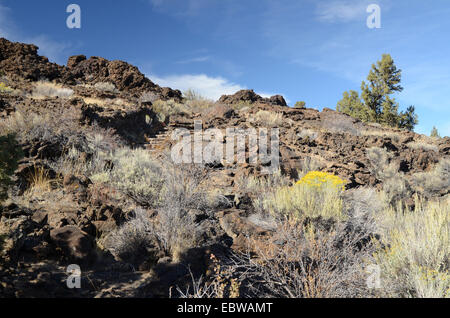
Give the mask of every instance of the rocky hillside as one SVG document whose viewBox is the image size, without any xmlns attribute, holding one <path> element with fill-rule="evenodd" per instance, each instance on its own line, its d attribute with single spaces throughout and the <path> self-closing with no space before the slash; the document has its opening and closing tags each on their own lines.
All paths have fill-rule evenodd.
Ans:
<svg viewBox="0 0 450 318">
<path fill-rule="evenodd" d="M 280 242 L 280 223 L 266 199 L 281 189 L 289 189 L 311 170 L 339 177 L 344 187 L 339 198 L 358 197 L 358 191 L 383 192 L 387 207 L 401 204 L 410 210 L 418 207 L 417 197 L 447 205 L 450 189 L 450 138 L 431 138 L 411 132 L 368 124 L 327 108 L 322 111 L 288 107 L 282 95 L 264 98 L 249 90 L 222 97 L 216 102 L 205 99 L 182 96 L 180 91 L 158 86 L 128 63 L 81 55 L 70 57 L 66 66 L 57 65 L 38 55 L 36 46 L 0 39 L 0 68 L 4 85 L 0 97 L 0 135 L 14 134 L 23 155 L 13 176 L 7 199 L 0 209 L 0 296 L 14 297 L 177 297 L 192 283 L 188 267 L 196 278 L 202 275 L 213 283 L 220 277 L 226 286 L 221 296 L 252 295 L 248 277 L 239 276 L 240 271 L 228 266 L 235 255 L 249 249 L 249 241 Z M 280 172 L 270 176 L 261 175 L 262 163 L 220 161 L 206 165 L 177 165 L 171 162 L 170 151 L 178 141 L 171 138 L 178 128 L 194 134 L 194 121 L 201 121 L 203 130 L 214 128 L 226 133 L 227 128 L 279 128 Z M 76 263 L 82 268 L 81 289 L 69 289 L 66 284 L 67 276 L 66 267 Z M 369 237 L 383 237 L 381 230 L 371 228 L 357 244 L 366 246 Z M 314 224 L 328 224 L 323 216 L 313 216 Z M 354 214 L 350 213 L 344 224 L 354 224 Z M 348 201 L 343 201 L 343 210 L 349 211 Z M 335 217 L 330 224 L 340 223 L 339 218 Z M 267 295 L 265 287 L 260 288 L 261 295 Z M 224 148 L 228 140 L 222 139 Z"/>
</svg>

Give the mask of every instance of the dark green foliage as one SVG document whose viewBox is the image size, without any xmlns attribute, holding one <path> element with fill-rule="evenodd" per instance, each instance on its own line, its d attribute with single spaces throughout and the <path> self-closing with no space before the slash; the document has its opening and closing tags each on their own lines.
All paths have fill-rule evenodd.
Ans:
<svg viewBox="0 0 450 318">
<path fill-rule="evenodd" d="M 337 111 L 348 114 L 352 116 L 360 119 L 366 122 L 370 120 L 369 116 L 366 110 L 364 105 L 361 101 L 359 94 L 355 90 L 351 90 L 348 92 L 344 92 L 342 100 L 338 102 L 337 107 Z"/>
<path fill-rule="evenodd" d="M 22 152 L 16 140 L 14 135 L 10 134 L 5 136 L 0 136 L 0 201 L 6 199 L 7 189 L 10 184 L 11 180 L 10 179 L 14 172 L 17 168 L 18 162 L 22 157 Z"/>
<path fill-rule="evenodd" d="M 400 85 L 401 79 L 401 70 L 397 69 L 392 58 L 389 54 L 383 54 L 382 60 L 373 65 L 367 78 L 367 83 L 363 81 L 361 87 L 361 96 L 355 91 L 345 92 L 342 100 L 337 103 L 337 110 L 359 119 L 365 122 L 372 122 L 382 124 L 388 126 L 412 130 L 418 122 L 415 112 L 414 106 L 409 106 L 405 112 L 398 112 L 399 105 L 391 95 L 397 92 L 401 92 L 404 88 Z"/>
<path fill-rule="evenodd" d="M 294 107 L 295 108 L 300 108 L 302 109 L 306 107 L 306 102 L 302 101 L 297 101 Z"/>
</svg>

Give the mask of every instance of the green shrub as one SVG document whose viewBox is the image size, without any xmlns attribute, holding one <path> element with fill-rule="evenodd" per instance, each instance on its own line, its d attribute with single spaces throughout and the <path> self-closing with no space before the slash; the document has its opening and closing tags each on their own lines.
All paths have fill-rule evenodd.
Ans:
<svg viewBox="0 0 450 318">
<path fill-rule="evenodd" d="M 359 119 L 365 122 L 372 122 L 382 124 L 388 126 L 412 130 L 418 121 L 414 106 L 410 106 L 404 111 L 398 112 L 399 104 L 392 96 L 397 92 L 401 92 L 404 88 L 400 85 L 401 79 L 401 70 L 397 69 L 392 58 L 389 54 L 383 54 L 382 59 L 373 65 L 367 78 L 367 83 L 363 81 L 361 87 L 361 96 L 355 91 L 345 92 L 342 100 L 337 103 L 337 110 Z"/>
<path fill-rule="evenodd" d="M 154 232 L 154 227 L 149 219 L 145 210 L 139 208 L 134 211 L 134 216 L 129 220 L 114 231 L 110 232 L 105 241 L 105 246 L 116 259 L 128 262 L 129 263 L 137 265 L 152 256 L 147 252 L 154 246 L 157 241 Z"/>
<path fill-rule="evenodd" d="M 304 109 L 306 106 L 306 102 L 302 101 L 297 101 L 294 107 L 295 108 Z"/>
<path fill-rule="evenodd" d="M 0 201 L 6 198 L 7 189 L 11 182 L 10 178 L 14 172 L 17 168 L 18 162 L 22 156 L 22 152 L 15 138 L 15 135 L 10 134 L 5 136 L 0 136 Z"/>
<path fill-rule="evenodd" d="M 160 165 L 152 158 L 149 152 L 143 149 L 132 150 L 127 148 L 123 148 L 116 151 L 111 158 L 113 166 L 112 170 L 106 170 L 101 173 L 93 175 L 91 179 L 95 182 L 108 184 L 127 194 L 140 204 L 147 206 L 158 206 L 161 198 L 161 191 L 164 183 L 164 179 Z"/>
<path fill-rule="evenodd" d="M 168 120 L 170 116 L 174 115 L 189 114 L 190 114 L 190 112 L 188 108 L 184 104 L 178 103 L 174 100 L 163 101 L 161 100 L 157 100 L 153 102 L 152 110 L 157 114 L 158 118 L 161 122 L 164 122 Z"/>
<path fill-rule="evenodd" d="M 79 126 L 80 110 L 73 107 L 53 109 L 43 109 L 38 112 L 29 109 L 23 106 L 19 106 L 14 113 L 4 119 L 0 119 L 0 134 L 15 134 L 19 142 L 23 144 L 31 143 L 37 140 L 58 144 L 63 146 L 74 143 L 79 136 Z"/>
<path fill-rule="evenodd" d="M 413 211 L 404 210 L 399 206 L 395 208 L 391 207 L 379 215 L 378 222 L 382 231 L 382 238 L 385 248 L 380 248 L 374 255 L 376 264 L 380 266 L 382 278 L 382 293 L 389 297 L 450 297 L 450 199 L 439 202 L 429 202 L 425 203 L 416 198 L 416 205 Z"/>
<path fill-rule="evenodd" d="M 440 135 L 436 127 L 434 125 L 433 128 L 430 134 L 430 137 L 440 138 Z"/>
<path fill-rule="evenodd" d="M 436 194 L 442 190 L 447 190 L 450 186 L 450 159 L 444 157 L 435 167 L 432 171 L 417 173 L 412 176 L 412 184 L 415 190 L 422 194 L 426 196 L 430 196 Z"/>
</svg>

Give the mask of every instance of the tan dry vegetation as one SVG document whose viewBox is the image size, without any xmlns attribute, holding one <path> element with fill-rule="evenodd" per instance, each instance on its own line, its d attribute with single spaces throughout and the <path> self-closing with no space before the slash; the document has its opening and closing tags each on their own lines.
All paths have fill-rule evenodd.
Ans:
<svg viewBox="0 0 450 318">
<path fill-rule="evenodd" d="M 257 124 L 263 127 L 279 127 L 288 122 L 287 120 L 283 119 L 283 115 L 284 114 L 275 112 L 263 110 L 260 110 L 250 118 L 250 122 L 256 123 Z"/>
<path fill-rule="evenodd" d="M 36 99 L 44 99 L 49 97 L 70 98 L 73 94 L 73 90 L 65 87 L 59 84 L 52 83 L 50 82 L 40 81 L 36 83 L 35 82 L 33 90 L 31 94 L 31 98 Z"/>
</svg>

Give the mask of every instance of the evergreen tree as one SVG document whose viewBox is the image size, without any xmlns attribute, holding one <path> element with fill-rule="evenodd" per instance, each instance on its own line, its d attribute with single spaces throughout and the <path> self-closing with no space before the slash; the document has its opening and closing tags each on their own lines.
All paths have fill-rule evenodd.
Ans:
<svg viewBox="0 0 450 318">
<path fill-rule="evenodd" d="M 388 126 L 408 129 L 411 131 L 418 122 L 414 107 L 410 106 L 405 112 L 398 112 L 399 105 L 391 95 L 397 92 L 401 92 L 404 88 L 400 85 L 401 79 L 401 70 L 396 67 L 392 58 L 389 54 L 383 54 L 382 59 L 375 64 L 373 64 L 371 69 L 367 78 L 367 82 L 363 81 L 361 87 L 361 99 L 356 91 L 345 92 L 342 100 L 337 103 L 337 110 L 366 122 L 373 122 L 383 124 Z"/>
<path fill-rule="evenodd" d="M 295 108 L 300 108 L 302 109 L 306 107 L 306 102 L 302 101 L 297 101 L 294 107 Z"/>
<path fill-rule="evenodd" d="M 435 137 L 440 138 L 440 135 L 436 127 L 434 125 L 430 135 L 431 137 Z"/>
<path fill-rule="evenodd" d="M 358 92 L 354 91 L 353 89 L 348 92 L 344 92 L 342 100 L 338 102 L 337 107 L 338 111 L 349 115 L 353 117 L 358 118 L 364 121 L 369 121 L 369 116 L 367 110 L 365 106 L 361 101 Z"/>
</svg>

